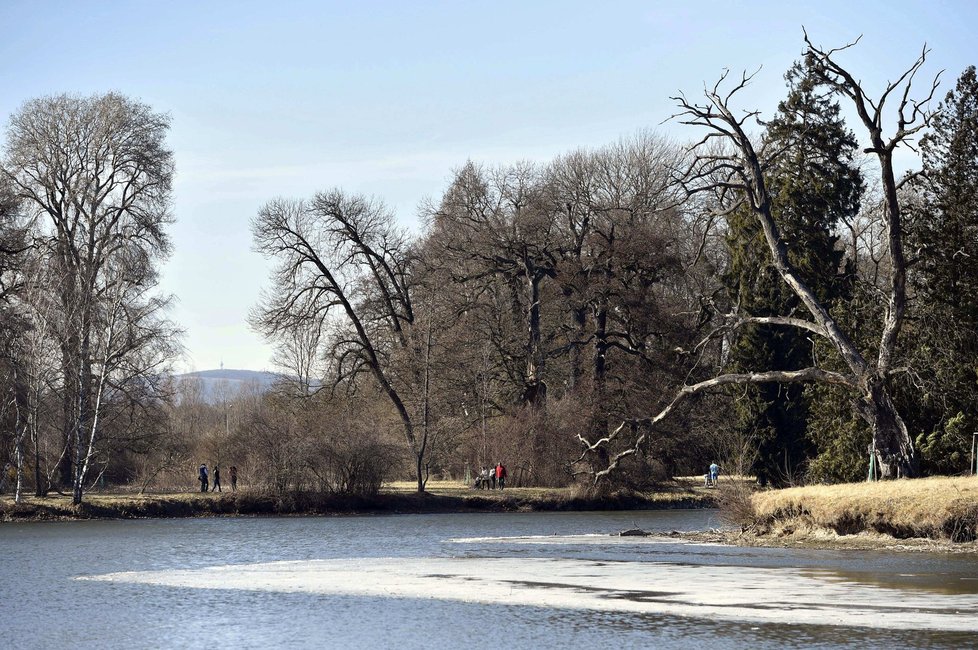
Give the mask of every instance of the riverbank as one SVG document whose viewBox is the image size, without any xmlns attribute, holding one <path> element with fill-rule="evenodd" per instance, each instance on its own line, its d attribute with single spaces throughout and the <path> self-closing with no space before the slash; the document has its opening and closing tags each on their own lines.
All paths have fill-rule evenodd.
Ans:
<svg viewBox="0 0 978 650">
<path fill-rule="evenodd" d="M 72 505 L 70 496 L 26 497 L 17 505 L 8 494 L 0 498 L 0 521 L 37 521 L 48 520 L 165 518 L 216 516 L 398 514 L 473 512 L 520 512 L 705 508 L 716 507 L 715 493 L 691 486 L 678 485 L 650 493 L 622 492 L 593 497 L 580 495 L 574 489 L 511 488 L 501 491 L 478 491 L 453 482 L 431 483 L 426 494 L 419 494 L 406 483 L 388 486 L 377 495 L 369 497 L 312 493 L 276 495 L 242 490 L 237 492 L 205 493 L 196 492 L 159 494 L 90 493 L 79 506 Z"/>
<path fill-rule="evenodd" d="M 814 548 L 841 548 L 973 552 L 978 550 L 978 477 L 932 477 L 920 479 L 791 488 L 741 494 L 727 493 L 720 497 L 726 507 L 726 517 L 741 527 L 741 532 L 706 533 L 698 539 L 743 545 L 784 546 L 804 546 Z"/>
</svg>

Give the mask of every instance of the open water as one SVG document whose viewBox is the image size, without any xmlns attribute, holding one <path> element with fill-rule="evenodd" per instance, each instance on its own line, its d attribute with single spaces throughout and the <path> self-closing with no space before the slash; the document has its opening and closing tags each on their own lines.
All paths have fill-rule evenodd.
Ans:
<svg viewBox="0 0 978 650">
<path fill-rule="evenodd" d="M 713 511 L 605 513 L 458 514 L 296 518 L 233 518 L 0 524 L 0 648 L 202 648 L 590 648 L 978 647 L 978 563 L 972 555 L 738 548 L 689 544 L 666 538 L 611 538 L 610 533 L 636 527 L 655 531 L 702 530 L 720 526 Z"/>
</svg>

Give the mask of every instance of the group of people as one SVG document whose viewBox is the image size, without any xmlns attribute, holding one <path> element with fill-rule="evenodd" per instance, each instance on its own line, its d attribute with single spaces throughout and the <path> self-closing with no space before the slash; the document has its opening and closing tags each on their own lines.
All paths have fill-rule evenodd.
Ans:
<svg viewBox="0 0 978 650">
<path fill-rule="evenodd" d="M 504 489 L 507 475 L 506 467 L 500 462 L 494 467 L 484 467 L 475 478 L 474 488 L 479 489 L 496 489 L 497 485 L 500 490 Z"/>
<path fill-rule="evenodd" d="M 206 464 L 201 464 L 198 470 L 198 480 L 200 483 L 200 491 L 205 492 L 222 491 L 220 470 L 219 466 L 215 464 L 213 470 L 213 486 L 210 486 L 209 474 L 208 469 Z M 232 492 L 236 491 L 238 474 L 237 467 L 232 465 L 228 470 Z"/>
</svg>

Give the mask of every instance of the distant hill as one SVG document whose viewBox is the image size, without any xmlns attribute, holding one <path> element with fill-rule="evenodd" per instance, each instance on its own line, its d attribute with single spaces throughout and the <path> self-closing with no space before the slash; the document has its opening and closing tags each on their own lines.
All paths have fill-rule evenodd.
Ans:
<svg viewBox="0 0 978 650">
<path fill-rule="evenodd" d="M 226 398 L 231 398 L 244 391 L 253 391 L 264 392 L 280 379 L 280 375 L 266 371 L 257 371 L 233 369 L 214 369 L 181 374 L 174 377 L 178 382 L 182 380 L 196 380 L 200 382 L 202 396 L 205 401 L 216 404 Z"/>
</svg>

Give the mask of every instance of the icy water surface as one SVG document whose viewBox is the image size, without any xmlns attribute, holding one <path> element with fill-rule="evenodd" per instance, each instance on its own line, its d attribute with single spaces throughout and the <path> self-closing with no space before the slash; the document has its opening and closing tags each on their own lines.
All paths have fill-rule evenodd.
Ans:
<svg viewBox="0 0 978 650">
<path fill-rule="evenodd" d="M 2 647 L 227 647 L 250 648 L 311 647 L 482 648 L 592 647 L 761 648 L 806 647 L 975 647 L 978 636 L 978 564 L 971 556 L 750 549 L 680 543 L 667 538 L 610 538 L 606 534 L 633 526 L 658 531 L 707 529 L 719 525 L 712 511 L 409 515 L 405 516 L 167 520 L 6 524 L 0 527 L 0 611 Z"/>
</svg>

